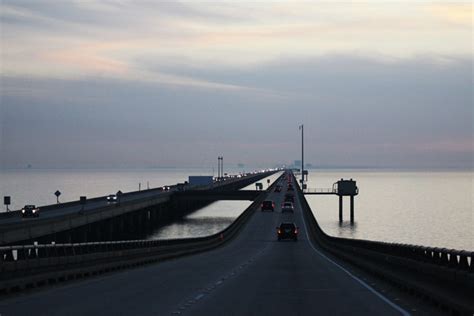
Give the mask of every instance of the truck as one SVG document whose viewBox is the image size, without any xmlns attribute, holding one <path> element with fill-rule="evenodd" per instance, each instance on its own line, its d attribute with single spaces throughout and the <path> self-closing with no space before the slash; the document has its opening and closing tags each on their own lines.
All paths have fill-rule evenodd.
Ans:
<svg viewBox="0 0 474 316">
<path fill-rule="evenodd" d="M 199 186 L 212 185 L 213 183 L 213 176 L 189 176 L 189 185 L 195 186 Z"/>
</svg>

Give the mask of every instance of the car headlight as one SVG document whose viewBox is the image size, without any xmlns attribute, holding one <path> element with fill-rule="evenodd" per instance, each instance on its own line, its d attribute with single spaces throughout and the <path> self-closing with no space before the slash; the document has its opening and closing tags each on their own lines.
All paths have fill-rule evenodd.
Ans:
<svg viewBox="0 0 474 316">
<path fill-rule="evenodd" d="M 25 209 L 22 209 L 21 212 L 24 213 L 25 213 Z"/>
<path fill-rule="evenodd" d="M 32 213 L 36 213 L 36 211 L 38 210 L 34 209 L 33 208 Z"/>
</svg>

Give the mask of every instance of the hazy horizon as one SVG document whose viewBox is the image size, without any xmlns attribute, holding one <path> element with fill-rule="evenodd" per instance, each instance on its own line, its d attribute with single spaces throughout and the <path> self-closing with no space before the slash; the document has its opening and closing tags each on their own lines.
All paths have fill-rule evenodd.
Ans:
<svg viewBox="0 0 474 316">
<path fill-rule="evenodd" d="M 110 168 L 190 166 L 209 167 L 216 165 L 217 156 L 224 156 L 227 164 L 269 167 L 299 159 L 300 147 L 299 124 L 305 125 L 305 160 L 316 166 L 342 166 L 378 168 L 472 169 L 474 156 L 473 103 L 472 2 L 428 1 L 356 1 L 352 3 L 264 1 L 256 3 L 228 1 L 220 3 L 183 2 L 25 1 L 4 0 L 0 4 L 1 42 L 0 169 L 24 168 L 30 164 L 35 168 Z"/>
</svg>

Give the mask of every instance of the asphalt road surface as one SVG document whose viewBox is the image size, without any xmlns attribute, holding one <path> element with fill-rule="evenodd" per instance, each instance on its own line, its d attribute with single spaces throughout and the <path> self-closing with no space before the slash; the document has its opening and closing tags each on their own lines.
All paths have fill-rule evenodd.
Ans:
<svg viewBox="0 0 474 316">
<path fill-rule="evenodd" d="M 0 302 L 0 312 L 2 316 L 21 315 L 211 315 L 404 315 L 408 313 L 318 251 L 308 240 L 299 202 L 296 195 L 295 213 L 281 213 L 281 205 L 286 188 L 280 193 L 270 193 L 268 198 L 274 200 L 277 206 L 275 212 L 256 212 L 235 239 L 226 245 L 212 251 L 98 277 L 5 299 Z M 283 221 L 295 222 L 299 228 L 299 241 L 276 241 L 276 226 Z"/>
</svg>

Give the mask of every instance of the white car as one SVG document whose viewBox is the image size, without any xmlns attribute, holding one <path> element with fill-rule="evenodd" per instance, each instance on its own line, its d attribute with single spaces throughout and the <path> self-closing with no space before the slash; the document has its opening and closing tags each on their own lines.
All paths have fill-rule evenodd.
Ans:
<svg viewBox="0 0 474 316">
<path fill-rule="evenodd" d="M 286 212 L 290 212 L 293 213 L 294 211 L 294 207 L 292 202 L 284 202 L 282 205 L 281 210 L 282 208 L 282 213 Z"/>
</svg>

